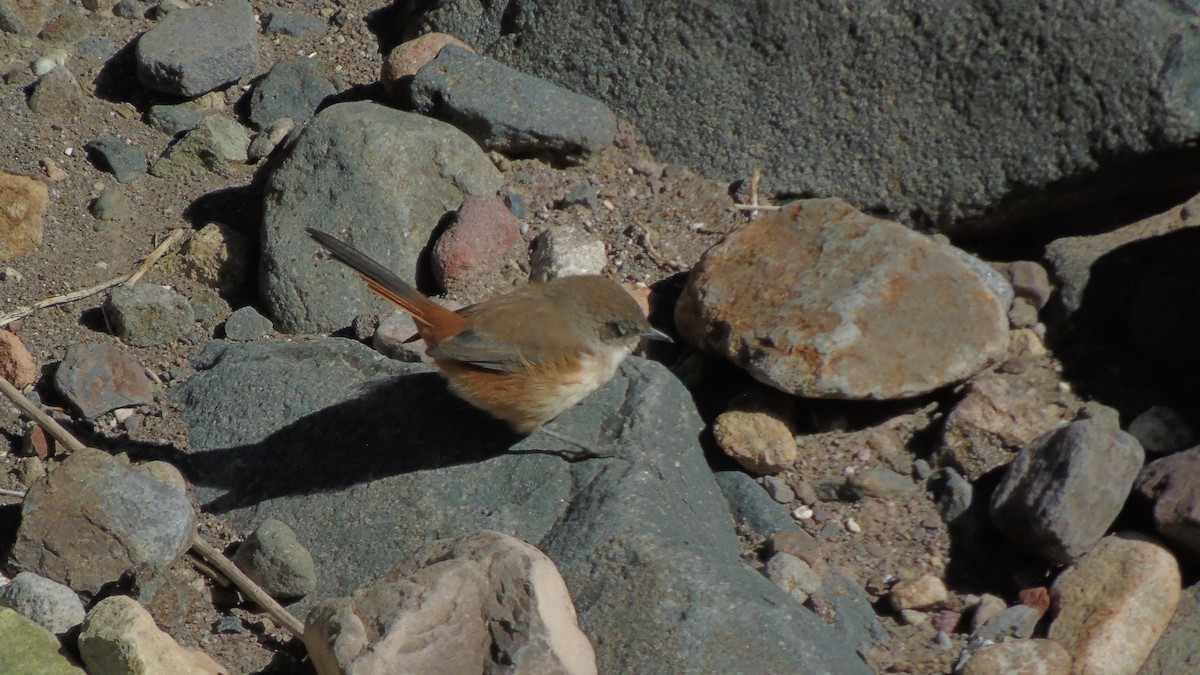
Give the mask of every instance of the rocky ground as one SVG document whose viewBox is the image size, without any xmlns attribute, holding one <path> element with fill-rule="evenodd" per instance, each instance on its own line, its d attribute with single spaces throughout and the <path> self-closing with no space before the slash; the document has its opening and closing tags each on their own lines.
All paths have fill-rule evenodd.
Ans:
<svg viewBox="0 0 1200 675">
<path fill-rule="evenodd" d="M 594 100 L 519 79 L 512 96 L 535 101 L 504 119 L 505 86 L 520 74 L 448 48 L 438 66 L 404 79 L 407 58 L 420 65 L 439 53 L 425 44 L 395 55 L 380 83 L 384 55 L 404 34 L 368 3 L 223 4 L 191 25 L 184 4 L 84 3 L 84 7 L 0 0 L 0 203 L 11 230 L 0 233 L 1 290 L 6 377 L 100 454 L 54 448 L 15 407 L 0 405 L 6 449 L 0 459 L 0 488 L 32 497 L 0 496 L 0 547 L 9 576 L 32 570 L 61 584 L 26 576 L 0 591 L 0 605 L 23 608 L 96 672 L 105 646 L 131 640 L 173 654 L 154 627 L 234 672 L 312 672 L 304 645 L 214 577 L 187 549 L 190 527 L 252 568 L 253 546 L 305 551 L 280 595 L 302 620 L 320 602 L 351 594 L 401 564 L 410 578 L 447 553 L 429 542 L 491 528 L 536 544 L 560 570 L 603 672 L 654 664 L 714 672 L 748 671 L 949 673 L 1004 673 L 1007 663 L 1036 663 L 1054 673 L 1096 658 L 1111 672 L 1174 672 L 1195 659 L 1195 518 L 1194 381 L 1177 374 L 1195 355 L 1186 309 L 1196 203 L 1153 202 L 1106 232 L 1034 242 L 955 242 L 985 256 L 984 264 L 945 240 L 864 215 L 833 199 L 772 210 L 769 194 L 657 158 L 637 128 Z M 601 458 L 573 464 L 544 453 L 546 438 L 516 440 L 450 398 L 404 340 L 412 331 L 306 240 L 305 225 L 347 235 L 452 304 L 474 303 L 541 274 L 598 271 L 624 283 L 678 343 L 650 349 L 562 423 L 568 434 L 605 446 Z M 126 275 L 178 229 L 183 234 L 137 284 L 26 313 L 20 308 Z M 472 564 L 509 554 L 536 568 L 548 559 L 514 544 L 472 540 L 449 547 Z M 188 39 L 159 32 L 135 52 L 135 40 L 171 19 L 186 37 L 218 25 L 220 39 L 175 53 Z M 52 620 L 20 598 L 57 596 Z M 200 673 L 218 669 L 193 653 L 175 657 Z M 706 647 L 689 652 L 672 640 L 684 632 Z M 141 637 L 105 634 L 106 626 L 126 624 Z M 155 49 L 183 60 L 179 68 L 155 61 Z M 554 594 L 554 582 L 539 576 L 533 592 Z M 104 502 L 111 523 L 88 510 Z"/>
</svg>

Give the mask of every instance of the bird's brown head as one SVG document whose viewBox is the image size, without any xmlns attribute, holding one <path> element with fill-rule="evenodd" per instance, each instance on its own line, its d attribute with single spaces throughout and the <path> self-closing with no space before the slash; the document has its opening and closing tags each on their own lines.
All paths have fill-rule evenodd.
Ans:
<svg viewBox="0 0 1200 675">
<path fill-rule="evenodd" d="M 605 277 L 588 275 L 559 278 L 547 283 L 543 288 L 546 295 L 559 309 L 572 325 L 577 326 L 581 337 L 600 346 L 620 349 L 626 352 L 632 351 L 643 337 L 666 340 L 671 339 L 652 327 L 638 304 L 630 294 L 617 283 Z"/>
</svg>

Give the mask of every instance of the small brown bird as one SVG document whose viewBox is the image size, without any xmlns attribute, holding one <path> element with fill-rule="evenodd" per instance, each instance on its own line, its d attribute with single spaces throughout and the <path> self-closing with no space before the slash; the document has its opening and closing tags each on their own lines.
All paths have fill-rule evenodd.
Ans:
<svg viewBox="0 0 1200 675">
<path fill-rule="evenodd" d="M 364 278 L 370 289 L 411 314 L 439 371 L 448 379 L 451 390 L 470 404 L 508 423 L 516 432 L 527 435 L 586 397 L 612 378 L 621 362 L 634 350 L 642 337 L 671 340 L 651 326 L 635 301 L 619 284 L 602 276 L 572 276 L 528 286 L 456 311 L 440 306 L 361 251 L 326 233 L 310 228 L 309 235 Z"/>
</svg>

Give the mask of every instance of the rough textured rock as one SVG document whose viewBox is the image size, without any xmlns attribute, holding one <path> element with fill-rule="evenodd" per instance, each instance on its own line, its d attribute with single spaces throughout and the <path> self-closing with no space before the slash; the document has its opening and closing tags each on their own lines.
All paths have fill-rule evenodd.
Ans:
<svg viewBox="0 0 1200 675">
<path fill-rule="evenodd" d="M 520 224 L 497 196 L 469 196 L 458 209 L 455 220 L 436 241 L 431 252 L 430 267 L 439 286 L 444 289 L 456 289 L 487 272 L 503 259 L 520 237 Z"/>
<path fill-rule="evenodd" d="M 404 278 L 414 279 L 417 262 L 442 216 L 459 206 L 466 196 L 494 194 L 503 183 L 500 174 L 470 138 L 442 122 L 368 102 L 334 104 L 315 116 L 271 175 L 265 189 L 263 244 L 260 272 L 261 293 L 279 330 L 287 332 L 325 332 L 346 327 L 356 313 L 371 308 L 390 308 L 386 302 L 374 296 L 350 269 L 315 253 L 320 247 L 303 231 L 307 226 L 328 230 L 346 239 Z"/>
<path fill-rule="evenodd" d="M 83 103 L 84 95 L 78 80 L 65 66 L 59 66 L 39 78 L 33 86 L 28 103 L 31 110 L 36 113 L 49 116 L 60 121 L 69 120 L 75 116 Z"/>
<path fill-rule="evenodd" d="M 32 485 L 22 505 L 22 519 L 10 556 L 10 565 L 16 570 L 31 571 L 89 596 L 130 574 L 137 574 L 141 581 L 149 581 L 154 574 L 164 569 L 187 550 L 195 527 L 195 515 L 186 495 L 140 469 L 127 465 L 99 450 L 83 449 L 74 453 L 54 471 Z"/>
<path fill-rule="evenodd" d="M 297 539 L 293 530 L 281 521 L 269 518 L 262 522 L 238 548 L 232 560 L 272 597 L 283 599 L 294 599 L 306 596 L 316 588 L 317 580 L 316 570 L 311 554 Z"/>
<path fill-rule="evenodd" d="M 485 148 L 518 155 L 549 154 L 564 162 L 581 163 L 612 144 L 616 131 L 616 117 L 606 106 L 594 99 L 571 92 L 543 79 L 525 74 L 474 52 L 450 45 L 441 49 L 435 58 L 418 71 L 409 85 L 410 99 L 417 111 L 446 120 L 467 132 Z"/>
<path fill-rule="evenodd" d="M 141 283 L 130 286 L 121 286 L 110 292 L 103 305 L 104 316 L 115 334 L 125 343 L 134 346 L 143 347 L 168 344 L 177 340 L 193 328 L 195 321 L 194 313 L 190 304 L 184 296 L 169 288 L 155 284 Z"/>
<path fill-rule="evenodd" d="M 1140 675 L 1156 675 L 1168 673 L 1200 672 L 1200 652 L 1196 647 L 1200 642 L 1200 584 L 1194 584 L 1183 592 L 1173 617 L 1139 671 Z"/>
<path fill-rule="evenodd" d="M 1067 648 L 1074 658 L 1074 672 L 1079 675 L 1119 675 L 1136 673 L 1169 623 L 1182 594 L 1179 565 L 1169 551 L 1145 537 L 1130 534 L 1106 537 L 1074 567 L 1068 570 L 1057 579 L 1052 589 L 1056 614 L 1046 636 Z"/>
<path fill-rule="evenodd" d="M 96 604 L 89 612 L 79 637 L 79 651 L 90 675 L 119 675 L 131 673 L 172 673 L 180 675 L 230 675 L 231 671 L 201 652 L 182 647 L 167 634 L 158 628 L 150 614 L 132 598 L 117 595 L 109 597 Z"/>
<path fill-rule="evenodd" d="M 1055 675 L 1070 675 L 1072 671 L 1072 660 L 1070 654 L 1063 646 L 1051 640 L 1041 639 L 1027 639 L 987 645 L 974 652 L 959 672 L 963 675 L 1014 675 L 1018 674 Z"/>
<path fill-rule="evenodd" d="M 196 361 L 201 370 L 180 388 L 178 405 L 189 430 L 190 454 L 181 462 L 198 498 L 236 527 L 248 528 L 266 516 L 287 519 L 310 546 L 321 575 L 315 597 L 346 595 L 395 566 L 429 540 L 488 528 L 534 543 L 556 563 L 576 601 L 581 627 L 596 646 L 597 665 L 602 672 L 702 669 L 713 673 L 741 670 L 794 672 L 798 663 L 808 672 L 866 673 L 866 669 L 837 634 L 743 562 L 733 524 L 696 440 L 703 426 L 686 391 L 663 367 L 637 359 L 627 360 L 616 379 L 554 421 L 556 431 L 590 444 L 602 457 L 573 463 L 540 451 L 566 451 L 561 442 L 539 433 L 522 440 L 452 397 L 428 365 L 391 362 L 351 339 L 314 342 L 213 344 Z"/>
<path fill-rule="evenodd" d="M 684 0 L 653 3 L 602 3 L 531 0 L 518 6 L 474 0 L 444 0 L 395 27 L 407 36 L 431 30 L 454 34 L 510 66 L 602 100 L 636 124 L 664 159 L 683 162 L 713 177 L 746 178 L 761 167 L 767 188 L 787 193 L 843 197 L 861 209 L 959 233 L 993 232 L 1021 222 L 1067 223 L 1052 211 L 1068 212 L 1089 198 L 1104 198 L 1196 180 L 1195 161 L 1171 156 L 1200 133 L 1191 101 L 1198 74 L 1187 57 L 1199 39 L 1193 14 L 1172 4 L 1145 0 L 1130 3 L 1071 1 L 1048 6 L 1037 1 L 956 3 L 952 9 L 931 0 L 869 4 L 781 3 L 748 11 L 736 0 L 707 3 L 702 12 Z"/>
<path fill-rule="evenodd" d="M 249 277 L 249 271 L 253 262 L 252 255 L 253 245 L 245 233 L 223 223 L 209 223 L 193 234 L 185 244 L 179 258 L 183 270 L 186 275 L 222 293 L 231 294 L 242 290 Z"/>
<path fill-rule="evenodd" d="M 1061 426 L 1073 418 L 1081 403 L 1073 394 L 1057 386 L 1061 377 L 1047 364 L 1037 364 L 1022 368 L 1019 372 L 990 372 L 973 379 L 967 385 L 961 399 L 947 415 L 936 452 L 938 463 L 958 469 L 970 480 L 975 480 L 984 474 L 1011 461 L 1014 453 L 1041 435 Z"/>
<path fill-rule="evenodd" d="M 1181 556 L 1200 561 L 1200 446 L 1147 463 L 1138 474 L 1134 487 L 1137 494 L 1151 504 L 1153 519 L 1157 532 L 1175 548 Z"/>
<path fill-rule="evenodd" d="M 792 433 L 784 422 L 765 413 L 744 411 L 728 411 L 717 417 L 713 424 L 713 433 L 717 443 L 725 454 L 736 461 L 749 472 L 755 475 L 773 474 L 791 468 L 798 456 L 797 446 Z"/>
<path fill-rule="evenodd" d="M 1010 465 L 992 497 L 991 512 L 994 523 L 1013 542 L 1058 564 L 1070 563 L 1086 553 L 1101 537 L 1117 517 L 1129 494 L 1144 459 L 1144 452 L 1133 437 L 1120 430 L 1115 420 L 1102 415 L 1085 416 L 1058 431 L 1044 435 L 1019 453 Z"/>
<path fill-rule="evenodd" d="M 269 333 L 273 327 L 269 319 L 263 316 L 253 307 L 242 307 L 232 313 L 225 322 L 225 335 L 227 339 L 238 341 L 250 341 L 258 339 Z"/>
<path fill-rule="evenodd" d="M 22 616 L 12 609 L 0 607 L 0 672 L 17 674 L 58 675 L 86 675 L 84 670 L 76 665 L 54 635 L 33 621 Z"/>
<path fill-rule="evenodd" d="M 1180 451 L 1191 446 L 1195 439 L 1194 433 L 1188 424 L 1175 409 L 1165 406 L 1153 406 L 1137 416 L 1129 425 L 1128 432 L 1136 438 L 1149 455 L 1165 455 Z"/>
<path fill-rule="evenodd" d="M 1007 281 L 961 252 L 893 223 L 863 215 L 838 199 L 796 201 L 779 212 L 754 220 L 708 251 L 693 270 L 675 311 L 678 331 L 690 344 L 734 361 L 763 383 L 800 396 L 859 399 L 888 399 L 919 395 L 968 377 L 1004 355 L 1008 341 L 1007 309 L 1011 295 L 1005 300 L 992 289 L 1007 290 Z"/>
<path fill-rule="evenodd" d="M 0 329 L 0 375 L 20 390 L 37 380 L 39 372 L 32 355 L 21 341 L 15 334 L 4 329 Z"/>
<path fill-rule="evenodd" d="M 351 672 L 465 673 L 509 669 L 515 672 L 539 672 L 584 675 L 597 672 L 593 648 L 576 623 L 575 611 L 567 588 L 553 562 L 534 547 L 513 537 L 486 531 L 431 543 L 421 548 L 414 557 L 350 598 L 333 599 L 317 606 L 310 612 L 303 638 L 319 674 L 326 675 Z M 387 626 L 381 635 L 368 632 L 367 626 Z"/>
<path fill-rule="evenodd" d="M 898 611 L 909 609 L 923 610 L 933 608 L 946 602 L 949 598 L 949 593 L 942 579 L 932 575 L 925 575 L 911 581 L 901 581 L 892 588 L 889 598 L 892 607 Z"/>
<path fill-rule="evenodd" d="M 253 9 L 247 0 L 223 0 L 208 6 L 200 6 L 174 11 L 138 39 L 136 51 L 138 77 L 145 86 L 164 93 L 193 98 L 258 71 L 257 44 L 257 24 Z"/>
<path fill-rule="evenodd" d="M 117 408 L 151 403 L 153 399 L 152 384 L 143 367 L 132 358 L 116 348 L 108 345 L 87 343 L 70 346 L 54 373 L 55 388 L 73 404 L 83 417 L 92 418 Z"/>
<path fill-rule="evenodd" d="M 323 100 L 335 94 L 336 89 L 331 81 L 322 72 L 316 59 L 301 58 L 294 60 L 276 63 L 262 80 L 256 84 L 249 100 L 249 119 L 257 128 L 264 128 L 279 118 L 287 117 L 298 123 L 304 122 L 312 117 Z"/>
<path fill-rule="evenodd" d="M 743 471 L 722 471 L 715 474 L 717 483 L 732 513 L 735 523 L 740 530 L 752 532 L 765 538 L 775 536 L 782 532 L 799 532 L 801 538 L 808 535 L 798 527 L 785 508 L 771 499 L 764 489 Z"/>
<path fill-rule="evenodd" d="M 607 252 L 604 242 L 596 237 L 573 228 L 559 227 L 547 229 L 537 236 L 531 244 L 530 269 L 530 280 L 544 281 L 565 276 L 595 274 L 601 274 L 608 260 Z"/>
<path fill-rule="evenodd" d="M 212 115 L 202 118 L 197 126 L 168 148 L 150 168 L 150 174 L 163 178 L 181 180 L 209 172 L 224 174 L 228 172 L 230 163 L 244 163 L 248 161 L 248 149 L 251 141 L 247 130 L 235 121 L 220 115 Z"/>
<path fill-rule="evenodd" d="M 32 37 L 37 35 L 42 29 L 49 17 L 47 13 L 52 8 L 52 4 L 39 0 L 2 0 L 0 4 L 0 31 Z"/>
<path fill-rule="evenodd" d="M 31 178 L 4 173 L 0 173 L 0 261 L 11 259 L 33 251 L 41 245 L 43 233 L 43 221 L 46 215 L 49 202 L 49 191 L 44 183 Z"/>
<path fill-rule="evenodd" d="M 30 572 L 21 572 L 14 577 L 11 582 L 0 588 L 0 606 L 12 609 L 56 635 L 62 635 L 81 623 L 85 617 L 85 611 L 79 596 L 67 586 Z"/>
</svg>

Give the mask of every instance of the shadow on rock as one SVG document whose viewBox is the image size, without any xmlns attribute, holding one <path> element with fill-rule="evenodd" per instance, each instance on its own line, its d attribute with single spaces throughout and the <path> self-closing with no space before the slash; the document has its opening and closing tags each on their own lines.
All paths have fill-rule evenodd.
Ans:
<svg viewBox="0 0 1200 675">
<path fill-rule="evenodd" d="M 205 505 L 206 510 L 220 513 L 280 497 L 335 490 L 385 477 L 479 461 L 500 455 L 520 439 L 502 423 L 491 419 L 458 400 L 448 390 L 443 379 L 435 373 L 419 373 L 364 385 L 360 396 L 307 415 L 273 433 L 258 443 L 194 452 L 181 459 L 180 468 L 192 483 L 227 491 Z"/>
</svg>

